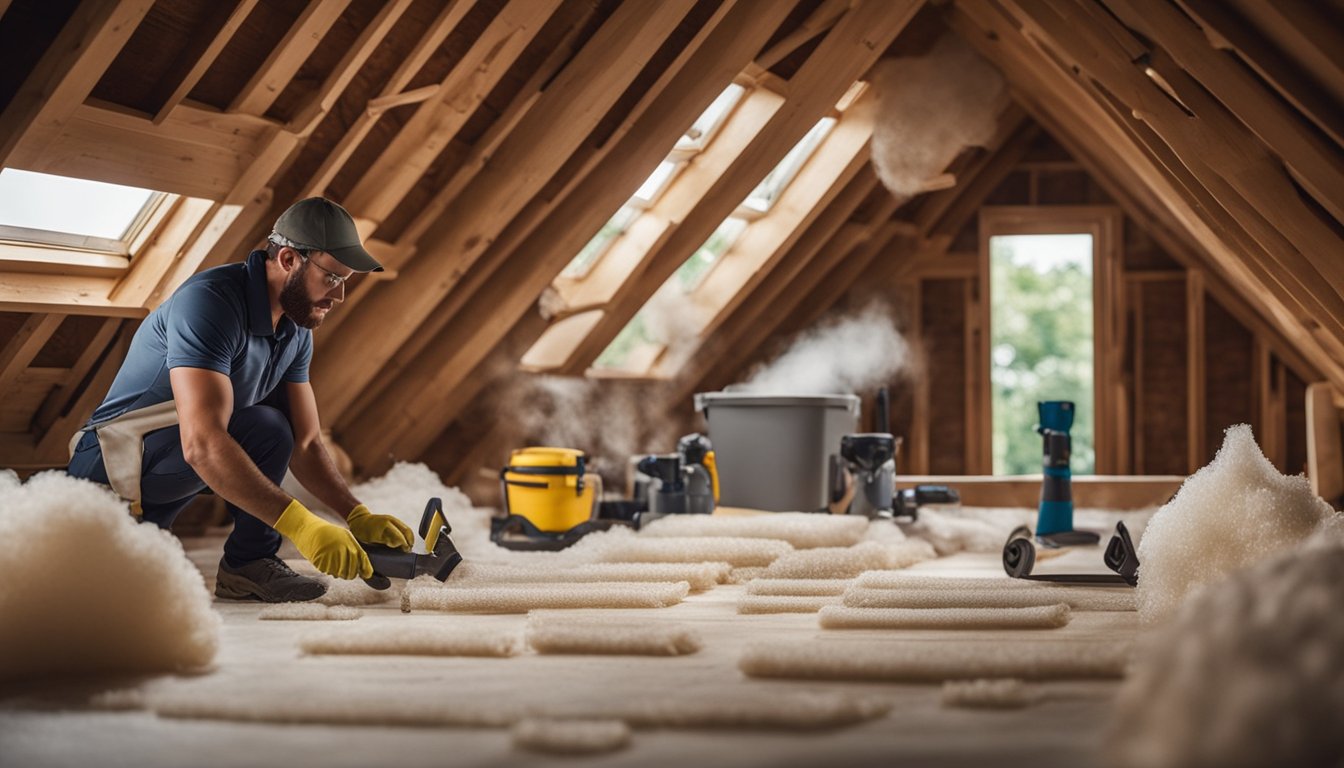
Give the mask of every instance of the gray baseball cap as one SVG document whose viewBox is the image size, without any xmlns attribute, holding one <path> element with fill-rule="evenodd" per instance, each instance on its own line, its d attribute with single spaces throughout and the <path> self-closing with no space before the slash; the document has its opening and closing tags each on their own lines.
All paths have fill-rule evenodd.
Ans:
<svg viewBox="0 0 1344 768">
<path fill-rule="evenodd" d="M 383 267 L 362 245 L 353 219 L 343 207 L 325 198 L 313 197 L 299 201 L 282 213 L 275 223 L 273 231 L 285 239 L 313 250 L 325 251 L 342 264 L 358 272 L 383 271 Z"/>
</svg>

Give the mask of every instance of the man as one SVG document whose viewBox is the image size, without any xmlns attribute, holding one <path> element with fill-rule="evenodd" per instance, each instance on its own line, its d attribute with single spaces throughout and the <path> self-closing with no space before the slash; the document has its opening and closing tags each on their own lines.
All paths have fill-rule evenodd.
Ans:
<svg viewBox="0 0 1344 768">
<path fill-rule="evenodd" d="M 308 378 L 313 330 L 344 296 L 345 281 L 356 272 L 381 271 L 381 266 L 362 246 L 352 218 L 341 206 L 320 197 L 296 202 L 278 218 L 264 251 L 253 251 L 245 262 L 209 269 L 190 278 L 140 326 L 108 394 L 78 438 L 68 470 L 74 476 L 110 484 L 148 521 L 168 529 L 179 512 L 206 487 L 224 499 L 235 522 L 218 569 L 217 597 L 280 602 L 316 599 L 327 591 L 322 581 L 297 574 L 276 556 L 283 534 L 321 572 L 343 579 L 372 576 L 373 568 L 359 541 L 409 550 L 415 539 L 411 527 L 393 517 L 373 514 L 351 494 L 322 444 L 317 406 Z M 315 496 L 334 510 L 348 510 L 348 529 L 320 519 L 279 487 L 288 469 Z"/>
</svg>

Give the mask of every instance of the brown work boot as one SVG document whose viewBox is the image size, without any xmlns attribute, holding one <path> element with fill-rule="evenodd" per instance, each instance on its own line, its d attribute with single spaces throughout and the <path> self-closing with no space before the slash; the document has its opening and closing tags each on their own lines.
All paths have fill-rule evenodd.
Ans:
<svg viewBox="0 0 1344 768">
<path fill-rule="evenodd" d="M 221 559 L 218 569 L 215 595 L 220 598 L 278 603 L 308 601 L 322 597 L 328 589 L 322 581 L 296 573 L 282 560 L 277 557 L 268 557 L 246 563 L 238 568 L 231 568 L 225 559 Z"/>
</svg>

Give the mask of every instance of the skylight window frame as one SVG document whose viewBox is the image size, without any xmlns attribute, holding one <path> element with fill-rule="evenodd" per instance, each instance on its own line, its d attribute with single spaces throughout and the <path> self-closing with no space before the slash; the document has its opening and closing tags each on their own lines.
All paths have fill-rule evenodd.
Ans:
<svg viewBox="0 0 1344 768">
<path fill-rule="evenodd" d="M 83 254 L 104 257 L 120 257 L 129 260 L 135 255 L 133 245 L 156 214 L 173 196 L 166 192 L 145 189 L 150 194 L 133 218 L 129 221 L 119 238 L 111 238 L 8 224 L 0 224 L 0 245 L 8 245 L 39 249 L 48 249 L 78 256 Z M 64 177 L 79 181 L 97 181 L 73 177 Z M 53 263 L 64 261 L 53 259 Z"/>
</svg>

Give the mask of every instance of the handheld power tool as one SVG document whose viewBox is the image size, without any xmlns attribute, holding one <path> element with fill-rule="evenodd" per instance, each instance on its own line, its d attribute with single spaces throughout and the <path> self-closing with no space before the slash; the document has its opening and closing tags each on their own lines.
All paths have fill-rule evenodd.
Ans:
<svg viewBox="0 0 1344 768">
<path fill-rule="evenodd" d="M 463 560 L 448 534 L 452 531 L 444 516 L 441 498 L 433 497 L 427 502 L 419 527 L 419 533 L 425 539 L 426 554 L 408 552 L 378 544 L 361 544 L 374 567 L 374 576 L 363 581 L 376 590 L 386 590 L 391 586 L 390 577 L 408 579 L 427 574 L 441 581 L 446 581 L 450 574 Z"/>
<path fill-rule="evenodd" d="M 1070 432 L 1074 418 L 1074 403 L 1070 401 L 1038 401 L 1039 423 L 1036 430 L 1043 438 L 1043 479 L 1038 512 L 1036 536 L 1057 545 L 1086 545 L 1099 543 L 1100 537 L 1096 532 L 1074 530 L 1070 464 L 1071 448 Z"/>
</svg>

